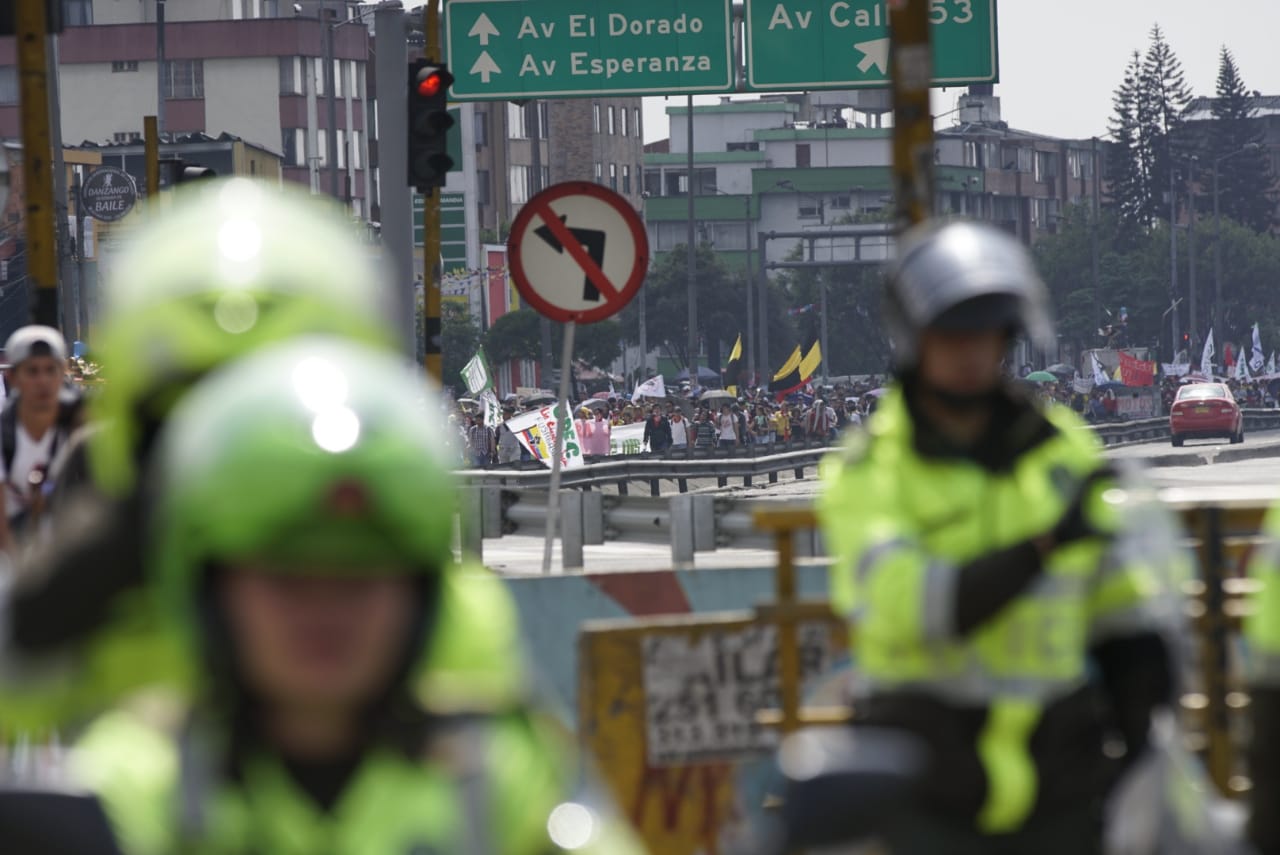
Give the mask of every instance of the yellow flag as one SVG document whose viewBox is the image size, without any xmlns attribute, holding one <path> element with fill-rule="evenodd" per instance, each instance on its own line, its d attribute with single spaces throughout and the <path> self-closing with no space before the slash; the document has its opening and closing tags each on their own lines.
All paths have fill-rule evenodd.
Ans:
<svg viewBox="0 0 1280 855">
<path fill-rule="evenodd" d="M 815 341 L 809 351 L 799 363 L 799 371 L 802 382 L 807 382 L 815 373 L 822 360 L 822 356 L 820 342 Z"/>
<path fill-rule="evenodd" d="M 741 359 L 742 355 L 742 338 L 740 333 L 729 356 L 728 362 L 732 363 Z"/>
<path fill-rule="evenodd" d="M 774 381 L 781 380 L 798 368 L 801 362 L 802 356 L 801 348 L 797 345 L 791 355 L 783 366 L 773 377 Z"/>
</svg>

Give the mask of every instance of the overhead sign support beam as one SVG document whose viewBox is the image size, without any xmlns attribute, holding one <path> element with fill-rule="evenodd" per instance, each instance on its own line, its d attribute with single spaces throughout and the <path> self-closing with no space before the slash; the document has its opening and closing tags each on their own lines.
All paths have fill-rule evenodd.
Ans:
<svg viewBox="0 0 1280 855">
<path fill-rule="evenodd" d="M 35 287 L 31 289 L 33 321 L 37 323 L 58 326 L 58 272 L 48 77 L 48 22 L 44 0 L 17 0 L 15 15 L 23 140 L 23 173 L 26 207 L 27 275 Z"/>
</svg>

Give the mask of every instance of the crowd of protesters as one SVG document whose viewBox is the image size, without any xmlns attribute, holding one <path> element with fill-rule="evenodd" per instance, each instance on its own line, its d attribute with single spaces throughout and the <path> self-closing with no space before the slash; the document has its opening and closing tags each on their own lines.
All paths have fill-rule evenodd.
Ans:
<svg viewBox="0 0 1280 855">
<path fill-rule="evenodd" d="M 652 454 L 680 454 L 695 450 L 729 451 L 792 442 L 834 442 L 846 427 L 860 425 L 873 410 L 881 390 L 881 379 L 874 376 L 858 381 L 817 387 L 810 385 L 779 400 L 765 389 L 740 389 L 736 395 L 722 390 L 704 390 L 684 385 L 669 389 L 666 397 L 633 400 L 616 394 L 599 394 L 573 404 L 575 427 L 585 456 L 589 459 L 610 455 L 613 428 L 644 424 L 640 450 Z M 475 468 L 530 462 L 533 458 L 506 425 L 506 421 L 545 402 L 537 398 L 527 402 L 511 394 L 503 402 L 502 425 L 487 426 L 481 409 L 456 405 L 450 421 L 458 435 L 459 448 L 465 449 L 464 465 Z"/>
</svg>

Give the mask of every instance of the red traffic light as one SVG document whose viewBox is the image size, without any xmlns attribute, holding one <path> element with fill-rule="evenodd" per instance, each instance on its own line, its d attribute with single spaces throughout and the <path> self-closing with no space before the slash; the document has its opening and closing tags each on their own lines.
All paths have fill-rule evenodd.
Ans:
<svg viewBox="0 0 1280 855">
<path fill-rule="evenodd" d="M 439 72 L 430 72 L 417 83 L 417 91 L 420 96 L 427 97 L 432 97 L 438 94 L 443 87 L 443 79 Z"/>
</svg>

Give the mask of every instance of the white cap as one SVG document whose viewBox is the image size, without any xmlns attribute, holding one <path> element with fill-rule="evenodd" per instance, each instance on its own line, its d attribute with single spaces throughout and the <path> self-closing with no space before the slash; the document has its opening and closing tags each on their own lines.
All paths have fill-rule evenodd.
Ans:
<svg viewBox="0 0 1280 855">
<path fill-rule="evenodd" d="M 32 356 L 38 345 L 43 344 L 48 350 L 47 354 L 61 361 L 66 361 L 68 353 L 65 339 L 57 329 L 42 325 L 29 325 L 20 328 L 11 334 L 5 345 L 5 355 L 9 363 L 16 366 Z"/>
</svg>

